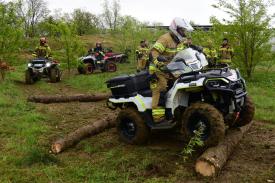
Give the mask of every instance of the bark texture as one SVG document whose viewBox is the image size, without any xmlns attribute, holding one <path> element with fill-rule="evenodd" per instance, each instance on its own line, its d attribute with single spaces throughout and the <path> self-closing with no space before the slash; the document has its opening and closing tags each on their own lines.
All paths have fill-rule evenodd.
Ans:
<svg viewBox="0 0 275 183">
<path fill-rule="evenodd" d="M 249 124 L 240 128 L 233 129 L 229 129 L 224 139 L 216 146 L 209 148 L 197 159 L 195 167 L 196 172 L 203 176 L 205 176 L 209 177 L 217 175 L 217 174 L 222 168 L 225 164 L 229 157 L 232 153 L 235 148 L 242 138 L 244 134 L 248 131 L 252 123 L 249 123 Z"/>
<path fill-rule="evenodd" d="M 65 103 L 78 101 L 79 102 L 95 102 L 108 99 L 109 96 L 110 98 L 110 94 L 91 95 L 86 94 L 81 94 L 77 95 L 73 95 L 69 96 L 63 95 L 43 96 L 32 96 L 28 97 L 28 101 L 30 102 L 41 103 L 49 104 L 50 103 Z"/>
<path fill-rule="evenodd" d="M 104 131 L 104 130 L 112 128 L 116 126 L 116 121 L 114 116 L 110 116 L 100 120 L 96 121 L 93 123 L 89 125 L 84 126 L 70 133 L 63 138 L 61 138 L 57 140 L 53 143 L 51 147 L 51 151 L 55 154 L 57 154 L 70 147 L 76 144 L 83 139 L 90 136 L 98 134 Z"/>
</svg>

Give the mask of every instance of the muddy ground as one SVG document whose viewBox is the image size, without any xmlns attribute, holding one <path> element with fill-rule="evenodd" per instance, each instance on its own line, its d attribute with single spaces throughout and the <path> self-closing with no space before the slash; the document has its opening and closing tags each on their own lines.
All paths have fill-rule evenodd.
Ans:
<svg viewBox="0 0 275 183">
<path fill-rule="evenodd" d="M 251 128 L 239 145 L 235 150 L 225 166 L 217 177 L 213 179 L 206 179 L 196 175 L 194 171 L 194 163 L 199 154 L 197 153 L 188 161 L 185 164 L 179 154 L 184 145 L 173 135 L 165 134 L 156 134 L 152 136 L 152 139 L 148 145 L 144 147 L 139 147 L 122 144 L 117 138 L 115 129 L 112 129 L 99 135 L 83 140 L 92 146 L 96 143 L 101 143 L 95 147 L 104 149 L 105 152 L 114 148 L 120 148 L 122 152 L 132 154 L 141 149 L 139 148 L 147 149 L 144 156 L 155 155 L 154 160 L 143 169 L 138 172 L 134 172 L 130 175 L 130 179 L 134 181 L 136 176 L 153 177 L 162 177 L 171 180 L 171 177 L 177 177 L 173 179 L 176 182 L 275 182 L 275 126 L 270 123 L 266 122 L 255 121 Z M 34 104 L 36 109 L 49 117 L 49 125 L 51 129 L 49 136 L 45 137 L 46 141 L 43 143 L 51 143 L 55 138 L 61 137 L 83 125 L 91 123 L 95 120 L 108 115 L 114 112 L 106 108 L 105 102 L 89 103 L 82 103 L 75 102 L 71 103 L 51 104 Z M 17 84 L 20 86 L 26 95 L 55 94 L 78 94 L 82 92 L 62 83 L 56 84 L 49 83 L 55 90 L 41 90 L 34 85 L 27 86 L 19 82 Z M 67 150 L 57 157 L 62 160 L 62 156 L 66 157 L 71 155 L 78 156 L 94 163 L 97 163 L 97 158 L 100 158 L 101 150 L 88 153 L 84 152 L 85 144 L 80 142 L 77 146 Z"/>
</svg>

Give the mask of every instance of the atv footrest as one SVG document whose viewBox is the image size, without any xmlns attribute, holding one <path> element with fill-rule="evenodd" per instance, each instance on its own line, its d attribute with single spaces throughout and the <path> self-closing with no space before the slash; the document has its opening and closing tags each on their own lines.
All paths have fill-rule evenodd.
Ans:
<svg viewBox="0 0 275 183">
<path fill-rule="evenodd" d="M 165 120 L 164 122 L 159 123 L 155 123 L 151 125 L 150 125 L 152 130 L 164 130 L 171 129 L 176 126 L 177 123 L 175 122 L 170 122 Z"/>
</svg>

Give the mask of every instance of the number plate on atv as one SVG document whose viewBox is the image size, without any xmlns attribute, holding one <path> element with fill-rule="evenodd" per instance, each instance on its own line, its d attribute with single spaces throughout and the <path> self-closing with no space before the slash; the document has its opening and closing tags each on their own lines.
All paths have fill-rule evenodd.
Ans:
<svg viewBox="0 0 275 183">
<path fill-rule="evenodd" d="M 42 73 L 43 72 L 43 68 L 37 69 L 34 68 L 33 70 L 36 72 L 38 72 Z"/>
<path fill-rule="evenodd" d="M 43 64 L 34 64 L 34 67 L 43 67 Z"/>
</svg>

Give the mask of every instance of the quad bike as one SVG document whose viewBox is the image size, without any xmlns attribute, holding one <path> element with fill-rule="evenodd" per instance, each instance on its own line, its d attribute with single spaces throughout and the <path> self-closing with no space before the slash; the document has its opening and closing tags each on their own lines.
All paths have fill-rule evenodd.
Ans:
<svg viewBox="0 0 275 183">
<path fill-rule="evenodd" d="M 194 130 L 203 129 L 201 137 L 205 146 L 213 146 L 218 144 L 223 138 L 225 134 L 225 124 L 231 128 L 243 126 L 251 122 L 254 114 L 254 106 L 251 99 L 247 94 L 245 82 L 241 76 L 239 71 L 228 67 L 204 70 L 203 68 L 208 64 L 205 56 L 201 53 L 190 48 L 187 48 L 177 54 L 169 64 L 163 70 L 173 78 L 169 84 L 167 93 L 161 95 L 159 104 L 165 108 L 165 120 L 159 123 L 154 122 L 152 115 L 152 94 L 150 90 L 149 80 L 150 76 L 146 71 L 133 75 L 126 75 L 113 78 L 107 82 L 107 87 L 111 89 L 112 95 L 107 102 L 107 106 L 112 109 L 122 108 L 117 117 L 117 130 L 120 137 L 124 142 L 132 144 L 142 144 L 148 141 L 151 131 L 174 129 L 181 132 L 184 139 L 189 140 L 194 134 Z"/>
<path fill-rule="evenodd" d="M 100 70 L 103 72 L 116 72 L 117 68 L 116 64 L 114 62 L 107 59 L 103 56 L 97 55 L 99 53 L 95 53 L 91 54 L 86 55 L 88 56 L 80 57 L 79 59 L 78 66 L 77 70 L 78 69 L 79 74 L 85 74 L 92 73 L 96 70 Z"/>
<path fill-rule="evenodd" d="M 104 60 L 112 61 L 118 63 L 126 63 L 128 60 L 128 52 L 129 54 L 130 50 L 125 50 L 125 53 L 114 53 L 111 49 L 107 49 L 107 52 L 106 50 Z"/>
<path fill-rule="evenodd" d="M 50 80 L 50 82 L 55 83 L 60 81 L 61 79 L 61 72 L 59 67 L 59 63 L 57 61 L 53 61 L 45 58 L 36 58 L 32 60 L 27 64 L 27 68 L 25 72 L 25 80 L 26 84 L 32 84 L 42 78 L 49 78 Z"/>
</svg>

